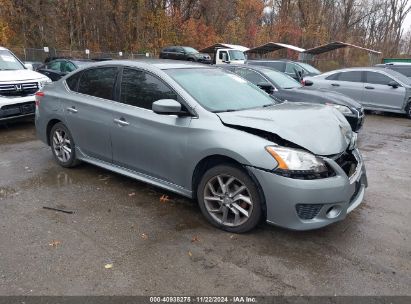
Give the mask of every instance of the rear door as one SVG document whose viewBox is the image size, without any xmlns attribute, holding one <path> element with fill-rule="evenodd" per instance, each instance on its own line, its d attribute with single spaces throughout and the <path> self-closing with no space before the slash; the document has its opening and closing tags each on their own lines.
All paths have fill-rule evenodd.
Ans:
<svg viewBox="0 0 411 304">
<path fill-rule="evenodd" d="M 186 145 L 188 133 L 187 129 L 192 117 L 179 117 L 175 115 L 158 115 L 151 110 L 153 102 L 162 99 L 174 99 L 180 101 L 180 97 L 165 83 L 156 76 L 146 71 L 132 68 L 123 68 L 121 82 L 118 87 L 119 91 L 119 103 L 114 112 L 114 120 L 112 124 L 112 134 L 113 160 L 116 165 L 172 183 L 177 182 L 186 153 Z"/>
<path fill-rule="evenodd" d="M 369 107 L 373 107 L 388 110 L 400 110 L 403 108 L 406 91 L 404 87 L 400 86 L 395 88 L 387 84 L 391 81 L 396 81 L 396 80 L 381 72 L 366 71 L 366 80 L 364 88 L 364 101 Z"/>
<path fill-rule="evenodd" d="M 67 84 L 73 92 L 70 94 L 66 94 L 64 107 L 67 126 L 72 134 L 78 148 L 87 156 L 108 162 L 112 162 L 112 154 L 110 136 L 110 130 L 113 126 L 114 91 L 114 86 L 117 78 L 118 70 L 117 66 L 107 67 L 91 68 L 76 74 L 67 79 Z M 80 80 L 76 83 L 76 77 Z"/>
<path fill-rule="evenodd" d="M 331 75 L 325 78 L 324 85 L 320 87 L 341 93 L 350 97 L 362 104 L 365 104 L 364 95 L 364 85 L 363 78 L 364 76 L 362 71 L 347 71 L 343 72 L 339 72 Z"/>
</svg>

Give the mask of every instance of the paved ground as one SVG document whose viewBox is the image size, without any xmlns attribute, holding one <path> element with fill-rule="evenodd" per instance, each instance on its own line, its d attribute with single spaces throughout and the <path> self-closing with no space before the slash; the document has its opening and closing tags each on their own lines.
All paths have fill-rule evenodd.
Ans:
<svg viewBox="0 0 411 304">
<path fill-rule="evenodd" d="M 366 194 L 364 203 L 344 221 L 320 230 L 308 232 L 293 232 L 265 225 L 246 235 L 234 235 L 214 229 L 206 223 L 196 205 L 184 198 L 89 165 L 83 165 L 75 169 L 63 169 L 56 165 L 48 148 L 35 138 L 34 127 L 29 122 L 0 127 L 0 295 L 112 295 L 116 294 L 139 295 L 159 294 L 188 295 L 279 295 L 411 295 L 411 120 L 396 116 L 367 115 L 366 124 L 360 135 L 360 143 L 366 162 L 370 186 Z M 43 205 L 76 211 L 73 215 L 45 210 Z M 164 193 L 171 199 L 165 202 L 159 200 Z M 105 269 L 105 264 L 112 264 L 112 269 Z"/>
</svg>

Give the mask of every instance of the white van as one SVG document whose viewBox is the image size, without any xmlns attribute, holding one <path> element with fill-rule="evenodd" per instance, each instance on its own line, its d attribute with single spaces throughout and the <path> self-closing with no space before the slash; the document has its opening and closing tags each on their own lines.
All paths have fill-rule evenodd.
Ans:
<svg viewBox="0 0 411 304">
<path fill-rule="evenodd" d="M 35 93 L 47 83 L 52 81 L 47 77 L 39 73 L 33 71 L 27 67 L 8 49 L 0 47 L 0 122 L 13 119 L 33 116 L 35 112 Z"/>
</svg>

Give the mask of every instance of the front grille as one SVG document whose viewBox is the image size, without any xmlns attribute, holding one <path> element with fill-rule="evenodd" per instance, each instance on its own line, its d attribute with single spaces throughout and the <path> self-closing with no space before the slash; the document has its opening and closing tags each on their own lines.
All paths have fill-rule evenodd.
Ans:
<svg viewBox="0 0 411 304">
<path fill-rule="evenodd" d="M 317 216 L 323 205 L 324 204 L 297 204 L 296 207 L 297 214 L 299 217 L 300 218 L 304 220 L 310 220 Z"/>
<path fill-rule="evenodd" d="M 357 159 L 355 157 L 352 152 L 353 151 L 346 151 L 340 155 L 335 159 L 334 159 L 336 163 L 340 166 L 347 175 L 349 177 L 350 177 L 355 173 L 358 163 Z"/>
<path fill-rule="evenodd" d="M 39 89 L 38 84 L 37 82 L 31 82 L 30 83 L 26 83 L 4 84 L 0 84 L 0 95 L 8 97 L 9 96 L 13 97 L 14 96 L 26 96 L 35 94 L 38 90 Z"/>
<path fill-rule="evenodd" d="M 35 112 L 35 103 L 34 101 L 32 102 L 28 102 L 10 105 L 6 105 L 0 108 L 0 118 L 6 118 L 23 115 L 34 114 Z"/>
</svg>

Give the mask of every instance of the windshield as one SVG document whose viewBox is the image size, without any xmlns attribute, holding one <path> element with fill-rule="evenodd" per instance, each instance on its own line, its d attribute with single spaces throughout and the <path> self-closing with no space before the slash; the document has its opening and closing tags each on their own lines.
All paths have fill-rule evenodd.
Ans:
<svg viewBox="0 0 411 304">
<path fill-rule="evenodd" d="M 261 72 L 263 73 L 279 87 L 282 89 L 288 89 L 299 88 L 303 86 L 297 81 L 291 77 L 283 73 L 276 71 L 268 69 L 262 69 Z"/>
<path fill-rule="evenodd" d="M 199 53 L 196 49 L 189 47 L 183 47 L 183 48 L 185 52 L 190 54 L 193 53 Z"/>
<path fill-rule="evenodd" d="M 24 65 L 10 52 L 7 50 L 0 50 L 0 70 L 18 70 L 25 69 Z"/>
<path fill-rule="evenodd" d="M 244 53 L 238 50 L 230 50 L 228 51 L 229 53 L 230 59 L 231 61 L 236 60 L 245 60 L 245 58 Z"/>
<path fill-rule="evenodd" d="M 406 85 L 410 86 L 411 84 L 411 79 L 405 76 L 405 75 L 398 72 L 394 70 L 390 69 L 384 69 L 385 72 L 393 77 L 394 77 L 401 82 Z"/>
<path fill-rule="evenodd" d="M 310 73 L 317 74 L 321 74 L 321 71 L 320 71 L 312 66 L 308 64 L 304 63 L 298 62 L 298 66 L 299 65 L 309 72 Z"/>
<path fill-rule="evenodd" d="M 252 84 L 240 77 L 231 73 L 218 69 L 208 69 L 202 68 L 200 69 L 175 69 L 165 70 L 171 77 L 205 108 L 212 112 L 218 112 L 242 110 L 267 106 L 275 104 L 275 101 L 267 94 Z"/>
</svg>

